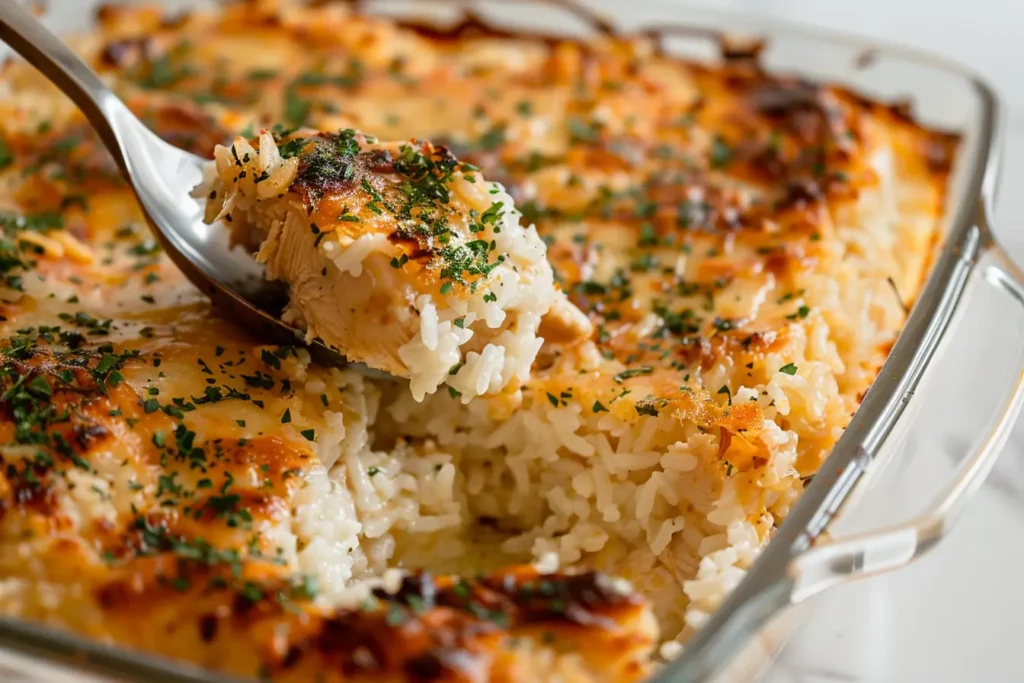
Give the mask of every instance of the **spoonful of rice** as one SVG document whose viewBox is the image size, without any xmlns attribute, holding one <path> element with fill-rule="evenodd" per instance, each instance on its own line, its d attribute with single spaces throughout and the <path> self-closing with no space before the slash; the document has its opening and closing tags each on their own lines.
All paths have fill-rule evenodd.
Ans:
<svg viewBox="0 0 1024 683">
<path fill-rule="evenodd" d="M 266 277 L 287 283 L 290 295 L 281 318 L 303 331 L 308 342 L 325 342 L 364 364 L 411 380 L 411 391 L 418 401 L 445 383 L 451 395 L 467 401 L 476 396 L 516 390 L 526 379 L 543 341 L 539 331 L 556 341 L 572 341 L 590 334 L 590 321 L 556 288 L 543 241 L 532 226 L 524 227 L 510 197 L 499 184 L 484 180 L 476 167 L 459 161 L 448 149 L 425 142 L 385 142 L 349 129 L 334 133 L 300 131 L 284 134 L 265 131 L 253 140 L 237 137 L 230 146 L 217 146 L 205 180 L 192 194 L 206 199 L 206 222 L 225 221 L 236 243 L 244 245 L 266 269 Z"/>
<path fill-rule="evenodd" d="M 258 336 L 307 344 L 317 361 L 407 378 L 417 401 L 445 384 L 452 396 L 467 401 L 475 396 L 519 389 L 545 339 L 567 344 L 590 335 L 590 322 L 556 287 L 544 244 L 532 226 L 523 226 L 511 198 L 499 184 L 486 181 L 477 168 L 459 161 L 447 149 L 418 141 L 385 143 L 351 129 L 333 133 L 268 131 L 215 148 L 213 162 L 173 147 L 146 128 L 83 61 L 17 2 L 0 3 L 0 37 L 67 94 L 85 114 L 119 165 L 170 258 L 228 316 Z"/>
</svg>

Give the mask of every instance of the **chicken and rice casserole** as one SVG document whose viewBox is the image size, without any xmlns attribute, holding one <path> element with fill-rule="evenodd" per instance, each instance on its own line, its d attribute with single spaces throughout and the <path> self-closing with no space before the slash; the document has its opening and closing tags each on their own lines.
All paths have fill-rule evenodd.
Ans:
<svg viewBox="0 0 1024 683">
<path fill-rule="evenodd" d="M 290 322 L 399 378 L 391 382 L 314 364 L 302 346 L 267 345 L 220 317 L 163 255 L 116 166 L 73 105 L 23 62 L 7 61 L 0 76 L 0 325 L 0 611 L 104 641 L 275 681 L 408 680 L 638 680 L 686 641 L 737 584 L 838 439 L 882 364 L 926 275 L 941 223 L 945 186 L 958 140 L 914 123 L 905 106 L 874 103 L 842 88 L 764 73 L 753 51 L 731 51 L 713 68 L 666 55 L 653 37 L 601 35 L 587 40 L 508 34 L 471 18 L 445 31 L 362 15 L 345 2 L 308 6 L 255 0 L 169 17 L 157 6 L 103 7 L 96 31 L 73 42 L 143 120 L 168 141 L 214 160 L 201 194 L 209 219 L 230 220 L 237 241 L 291 288 Z"/>
</svg>

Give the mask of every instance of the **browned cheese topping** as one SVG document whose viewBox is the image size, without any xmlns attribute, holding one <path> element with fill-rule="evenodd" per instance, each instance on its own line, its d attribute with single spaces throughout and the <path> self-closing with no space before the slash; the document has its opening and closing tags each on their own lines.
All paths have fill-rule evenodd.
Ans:
<svg viewBox="0 0 1024 683">
<path fill-rule="evenodd" d="M 470 21 L 444 32 L 354 14 L 345 4 L 283 9 L 269 0 L 228 5 L 222 13 L 166 17 L 156 7 L 103 8 L 97 31 L 75 43 L 148 125 L 173 144 L 209 157 L 214 146 L 273 127 L 281 141 L 300 127 L 326 131 L 362 130 L 385 140 L 427 140 L 421 154 L 441 164 L 452 154 L 504 186 L 546 242 L 557 284 L 592 321 L 595 355 L 584 360 L 552 332 L 524 392 L 535 402 L 582 403 L 588 416 L 608 412 L 633 419 L 672 411 L 722 438 L 716 472 L 755 479 L 767 456 L 741 441 L 765 422 L 763 404 L 732 400 L 741 386 L 765 385 L 776 373 L 799 377 L 802 363 L 768 360 L 805 354 L 826 300 L 840 292 L 807 284 L 868 253 L 857 227 L 881 214 L 892 220 L 883 259 L 893 274 L 874 297 L 882 311 L 869 319 L 884 332 L 855 354 L 861 320 L 827 319 L 844 363 L 834 369 L 839 401 L 824 410 L 843 427 L 883 361 L 927 270 L 956 139 L 913 124 L 904 108 L 877 105 L 839 87 L 766 74 L 751 54 L 738 52 L 713 68 L 663 54 L 654 38 L 604 35 L 586 42 L 505 35 Z M 0 77 L 13 93 L 0 104 L 0 338 L 0 570 L 3 612 L 72 629 L 86 635 L 239 673 L 292 681 L 581 680 L 631 680 L 643 675 L 654 639 L 646 601 L 601 573 L 539 575 L 527 566 L 465 579 L 414 572 L 392 594 L 381 587 L 356 606 L 322 607 L 316 581 L 296 568 L 284 541 L 303 480 L 315 468 L 324 407 L 343 405 L 347 387 L 303 360 L 294 348 L 262 345 L 217 315 L 164 256 L 109 156 L 79 114 L 25 65 L 8 61 Z M 798 471 L 811 476 L 837 437 L 778 417 L 779 425 L 800 432 Z M 295 187 L 313 203 L 346 191 L 329 168 L 306 165 Z M 403 160 L 366 154 L 358 162 L 376 170 Z M 410 260 L 431 246 L 405 236 Z"/>
</svg>

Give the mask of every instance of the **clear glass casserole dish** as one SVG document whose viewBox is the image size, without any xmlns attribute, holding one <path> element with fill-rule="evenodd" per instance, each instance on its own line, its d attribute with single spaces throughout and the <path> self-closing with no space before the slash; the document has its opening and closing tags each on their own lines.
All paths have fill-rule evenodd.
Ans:
<svg viewBox="0 0 1024 683">
<path fill-rule="evenodd" d="M 966 316 L 986 313 L 971 326 L 998 323 L 1002 335 L 1007 319 L 991 315 L 994 306 L 1024 305 L 1024 275 L 996 244 L 989 225 L 998 163 L 999 109 L 996 96 L 985 83 L 961 67 L 904 49 L 680 5 L 666 0 L 621 4 L 609 0 L 585 3 L 602 12 L 610 27 L 661 32 L 667 49 L 706 61 L 719 57 L 719 35 L 740 33 L 766 40 L 762 57 L 767 68 L 839 83 L 879 100 L 910 99 L 921 122 L 961 133 L 963 141 L 950 182 L 943 240 L 937 247 L 932 271 L 886 364 L 839 443 L 750 572 L 704 628 L 687 645 L 683 654 L 654 677 L 658 681 L 752 680 L 784 639 L 787 621 L 777 621 L 784 610 L 842 582 L 898 568 L 912 561 L 940 541 L 991 469 L 1024 398 L 1018 357 L 1011 388 L 1000 404 L 984 407 L 991 423 L 923 511 L 907 509 L 908 499 L 878 501 L 864 515 L 853 505 L 888 464 L 907 468 L 903 448 L 917 412 L 926 406 L 924 387 L 942 377 L 942 391 L 965 397 L 976 384 L 955 385 L 965 375 L 962 350 L 955 347 Z M 0 671 L 10 680 L 210 682 L 231 680 L 183 665 L 98 645 L 34 625 L 0 619 Z M 441 21 L 457 18 L 458 9 L 469 4 L 484 17 L 520 28 L 576 34 L 605 27 L 567 4 L 486 0 L 471 3 L 384 1 L 366 3 L 372 12 L 436 14 Z M 52 0 L 49 10 L 48 25 L 62 32 L 85 30 L 98 3 Z M 985 362 L 1006 383 L 1007 372 Z M 166 2 L 171 9 L 199 3 Z"/>
</svg>

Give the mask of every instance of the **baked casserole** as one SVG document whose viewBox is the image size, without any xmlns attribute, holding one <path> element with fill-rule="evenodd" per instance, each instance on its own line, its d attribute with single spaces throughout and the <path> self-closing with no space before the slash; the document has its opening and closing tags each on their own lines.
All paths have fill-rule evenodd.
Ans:
<svg viewBox="0 0 1024 683">
<path fill-rule="evenodd" d="M 229 672 L 278 680 L 637 680 L 679 649 L 742 577 L 841 434 L 881 366 L 922 283 L 938 233 L 956 137 L 915 124 L 905 107 L 873 102 L 841 88 L 764 72 L 754 49 L 729 50 L 714 68 L 667 55 L 652 37 L 604 35 L 587 41 L 513 34 L 470 19 L 446 31 L 363 15 L 344 3 L 309 6 L 257 0 L 168 18 L 158 7 L 103 8 L 98 30 L 75 43 L 139 116 L 168 141 L 202 155 L 276 152 L 293 173 L 267 199 L 294 193 L 308 218 L 330 206 L 330 221 L 289 222 L 304 249 L 327 249 L 387 202 L 375 177 L 408 194 L 417 182 L 398 165 L 443 167 L 482 194 L 471 224 L 496 244 L 511 230 L 545 254 L 508 275 L 544 301 L 523 298 L 511 336 L 418 376 L 433 356 L 388 356 L 407 381 L 372 380 L 352 370 L 316 366 L 301 346 L 267 345 L 222 319 L 161 253 L 116 167 L 72 104 L 26 65 L 4 66 L 0 158 L 3 294 L 0 607 L 3 613 Z M 379 304 L 353 312 L 348 329 L 398 347 L 441 328 L 471 346 L 466 313 L 439 311 L 447 281 L 439 274 L 424 306 L 382 305 L 419 325 L 413 335 L 381 324 Z M 418 246 L 405 240 L 357 290 L 369 296 L 415 266 Z M 488 261 L 456 284 L 485 295 L 502 270 Z M 379 140 L 410 141 L 389 148 L 390 165 L 365 166 Z M 261 243 L 260 252 L 298 294 L 298 280 Z M 325 327 L 296 305 L 294 321 L 311 335 Z M 321 146 L 350 150 L 309 173 Z M 364 192 L 356 211 L 335 201 Z M 362 264 L 345 263 L 344 275 L 359 278 Z M 495 339 L 510 331 L 495 317 Z"/>
</svg>

